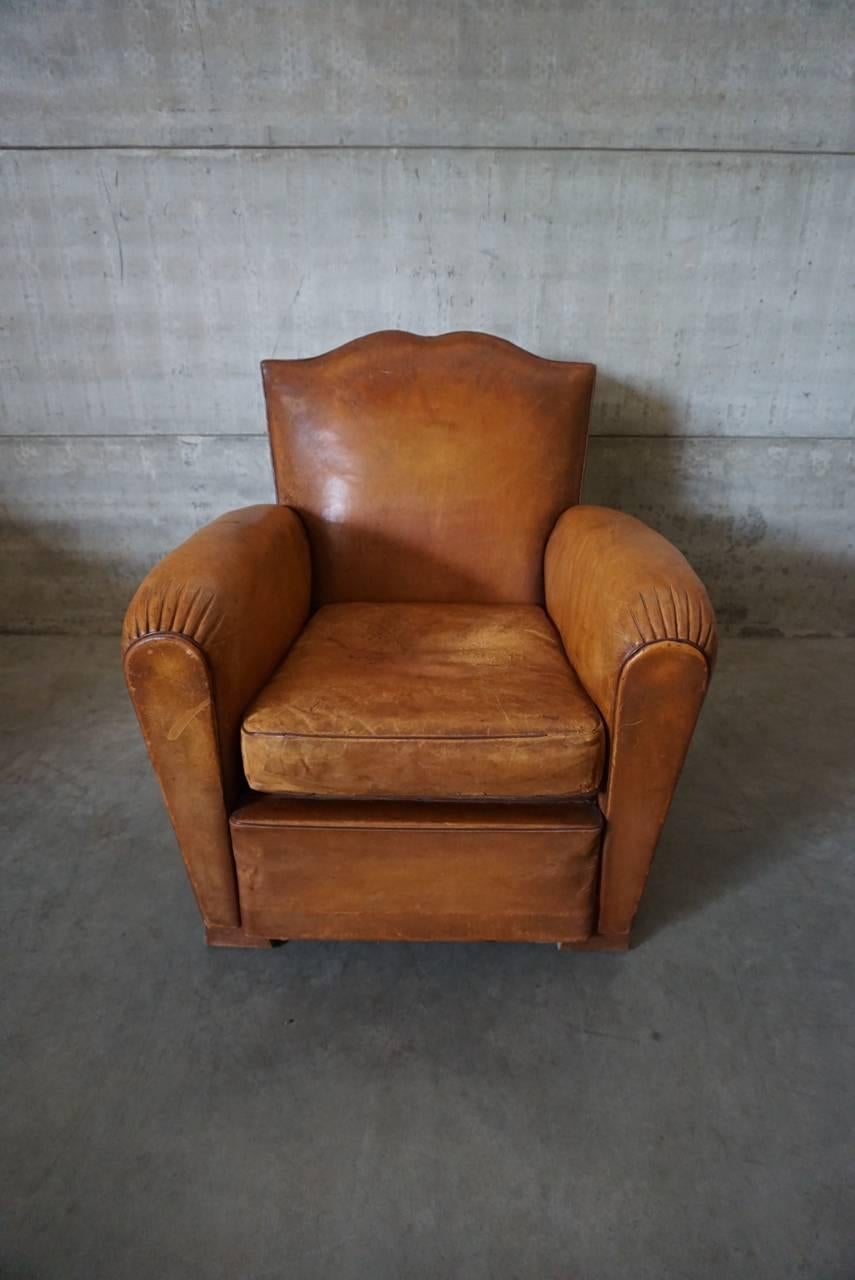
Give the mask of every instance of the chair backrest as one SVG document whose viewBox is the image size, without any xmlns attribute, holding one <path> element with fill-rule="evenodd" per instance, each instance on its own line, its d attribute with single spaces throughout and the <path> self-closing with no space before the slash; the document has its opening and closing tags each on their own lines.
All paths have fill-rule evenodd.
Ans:
<svg viewBox="0 0 855 1280">
<path fill-rule="evenodd" d="M 393 601 L 541 603 L 544 546 L 559 513 L 579 500 L 595 366 L 539 358 L 502 339 L 471 331 L 424 337 L 396 330 L 365 336 L 319 357 L 297 360 L 268 360 L 262 366 L 278 502 L 294 506 L 305 522 L 311 545 L 315 604 L 348 601 Z"/>
</svg>

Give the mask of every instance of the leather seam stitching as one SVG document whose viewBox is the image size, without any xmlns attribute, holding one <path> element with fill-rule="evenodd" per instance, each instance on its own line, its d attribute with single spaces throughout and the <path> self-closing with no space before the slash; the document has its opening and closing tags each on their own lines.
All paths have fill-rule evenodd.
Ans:
<svg viewBox="0 0 855 1280">
<path fill-rule="evenodd" d="M 696 650 L 701 653 L 705 660 L 709 670 L 710 667 L 710 655 L 707 649 L 701 643 L 687 638 L 667 636 L 656 637 L 638 644 L 627 652 L 621 660 L 618 671 L 618 682 L 627 663 L 635 656 L 643 650 L 662 643 L 679 644 Z M 614 703 L 611 711 L 614 711 Z"/>
<path fill-rule="evenodd" d="M 601 734 L 589 737 L 575 736 L 568 734 L 531 734 L 483 735 L 459 734 L 379 735 L 319 734 L 271 730 L 271 731 L 248 729 L 241 727 L 241 733 L 247 737 L 261 737 L 284 738 L 295 740 L 365 742 L 467 742 L 475 744 L 485 744 L 504 741 L 574 743 L 582 745 L 598 745 L 601 740 Z"/>
<path fill-rule="evenodd" d="M 231 837 L 230 818 L 226 801 L 225 779 L 223 771 L 223 756 L 220 738 L 219 719 L 217 712 L 217 694 L 214 673 L 205 650 L 199 642 L 182 632 L 174 631 L 160 631 L 147 633 L 132 640 L 125 649 L 122 656 L 123 669 L 128 655 L 136 646 L 153 639 L 161 638 L 180 639 L 196 650 L 201 657 L 211 693 L 211 719 L 217 763 L 218 779 L 223 810 L 226 815 L 226 830 L 230 848 L 233 873 L 234 899 L 238 920 L 238 927 L 242 927 L 242 915 L 236 861 Z M 182 852 L 182 857 L 195 892 L 195 882 Z"/>
<path fill-rule="evenodd" d="M 485 825 L 468 827 L 462 826 L 428 824 L 407 826 L 403 825 L 389 826 L 348 825 L 331 823 L 298 824 L 253 821 L 234 818 L 231 824 L 238 829 L 248 828 L 277 831 L 302 831 L 309 830 L 379 832 L 403 831 L 433 834 L 499 832 L 558 835 L 568 832 L 583 832 L 594 836 L 599 834 L 602 824 L 590 825 L 541 827 L 533 826 L 511 826 Z"/>
<path fill-rule="evenodd" d="M 681 645 L 699 652 L 704 659 L 707 670 L 707 686 L 712 675 L 712 671 L 709 654 L 700 644 L 692 640 L 668 637 L 658 637 L 638 645 L 627 653 L 619 665 L 610 711 L 610 718 L 608 727 L 607 756 L 608 774 L 606 780 L 606 795 L 608 799 L 617 710 L 625 669 L 630 660 L 643 651 L 659 644 L 665 643 Z"/>
<path fill-rule="evenodd" d="M 194 647 L 203 658 L 211 683 L 213 693 L 213 673 L 204 647 L 197 639 L 185 632 L 175 629 L 159 630 L 146 631 L 130 640 L 123 651 L 123 660 L 134 647 L 148 640 L 160 638 L 175 638 L 183 640 Z"/>
</svg>

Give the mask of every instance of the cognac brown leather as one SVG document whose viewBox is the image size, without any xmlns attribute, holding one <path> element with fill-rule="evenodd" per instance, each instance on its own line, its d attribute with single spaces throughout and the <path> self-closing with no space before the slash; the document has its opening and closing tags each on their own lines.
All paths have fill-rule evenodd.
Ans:
<svg viewBox="0 0 855 1280">
<path fill-rule="evenodd" d="M 246 716 L 241 737 L 246 780 L 256 791 L 336 797 L 450 799 L 570 797 L 595 793 L 602 779 L 606 745 L 601 718 L 569 666 L 556 631 L 541 608 L 529 605 L 391 604 L 329 604 L 318 611 Z"/>
<path fill-rule="evenodd" d="M 605 936 L 628 935 L 702 702 L 716 653 L 715 618 L 705 589 L 681 553 L 660 535 L 631 516 L 605 508 L 581 506 L 564 513 L 549 541 L 545 561 L 546 606 L 560 633 L 570 661 L 603 716 L 610 734 L 608 785 L 601 802 L 607 821 L 600 892 L 599 932 Z"/>
<path fill-rule="evenodd" d="M 594 366 L 542 360 L 485 334 L 453 334 L 434 339 L 385 332 L 312 360 L 268 362 L 263 369 L 279 504 L 229 514 L 200 531 L 152 570 L 129 607 L 122 646 L 129 689 L 212 944 L 253 946 L 283 937 L 531 938 L 596 948 L 624 948 L 704 695 L 715 656 L 715 622 L 707 594 L 681 554 L 641 522 L 618 512 L 578 505 Z M 248 799 L 250 783 L 286 794 Z M 596 803 L 565 799 L 597 790 Z M 309 789 L 328 798 L 285 798 Z"/>
<path fill-rule="evenodd" d="M 129 606 L 122 634 L 127 683 L 203 916 L 208 923 L 230 925 L 240 921 L 227 819 L 243 783 L 239 743 L 240 720 L 246 707 L 302 627 L 309 607 L 310 575 L 308 544 L 298 517 L 285 506 L 255 506 L 225 515 L 199 531 L 159 563 L 144 580 Z"/>
<path fill-rule="evenodd" d="M 709 666 L 702 652 L 682 641 L 662 640 L 640 647 L 625 663 L 619 680 L 613 724 L 611 759 L 607 791 L 602 806 L 608 817 L 602 855 L 598 930 L 601 935 L 614 939 L 627 936 L 635 915 L 708 684 Z"/>
<path fill-rule="evenodd" d="M 340 601 L 542 603 L 542 550 L 559 514 L 579 498 L 594 366 L 541 359 L 499 339 L 482 334 L 456 333 L 430 339 L 396 331 L 364 337 L 324 356 L 296 361 L 268 361 L 262 364 L 278 499 L 299 511 L 312 544 L 314 600 L 319 604 Z"/>
<path fill-rule="evenodd" d="M 611 728 L 617 684 L 624 663 L 639 647 L 662 640 L 681 641 L 698 649 L 710 663 L 714 662 L 716 641 L 714 614 L 706 590 L 682 554 L 662 536 L 629 514 L 594 506 L 580 506 L 563 513 L 548 542 L 545 559 L 546 607 L 561 636 L 570 661 Z"/>
<path fill-rule="evenodd" d="M 272 937 L 390 938 L 412 940 L 548 940 L 574 943 L 586 940 L 593 930 L 601 816 L 595 804 L 491 805 L 297 801 L 259 797 L 233 815 L 231 822 L 244 926 L 250 934 Z"/>
</svg>

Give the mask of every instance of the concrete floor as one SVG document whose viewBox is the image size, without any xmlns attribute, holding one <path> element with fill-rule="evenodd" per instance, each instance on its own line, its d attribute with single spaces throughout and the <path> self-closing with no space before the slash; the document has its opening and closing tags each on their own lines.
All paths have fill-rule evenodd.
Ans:
<svg viewBox="0 0 855 1280">
<path fill-rule="evenodd" d="M 0 643 L 2 881 L 4 898 L 0 1121 L 1 1275 L 32 1280 L 196 1280 L 530 1278 L 850 1279 L 855 1273 L 853 982 L 853 845 L 855 841 L 855 642 L 731 641 L 725 649 L 647 893 L 635 949 L 625 956 L 567 954 L 547 947 L 295 944 L 270 952 L 208 951 L 121 681 L 115 640 L 8 637 Z"/>
</svg>

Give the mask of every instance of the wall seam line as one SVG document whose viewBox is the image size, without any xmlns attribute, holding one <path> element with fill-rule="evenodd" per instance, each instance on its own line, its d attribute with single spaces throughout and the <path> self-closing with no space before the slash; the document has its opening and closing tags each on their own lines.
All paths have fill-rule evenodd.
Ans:
<svg viewBox="0 0 855 1280">
<path fill-rule="evenodd" d="M 49 440 L 64 441 L 85 440 L 128 441 L 153 440 L 267 440 L 267 431 L 229 432 L 122 432 L 114 433 L 68 432 L 31 433 L 25 432 L 0 432 L 0 440 L 27 442 Z M 590 433 L 591 442 L 605 440 L 670 441 L 682 443 L 706 441 L 730 442 L 811 443 L 855 442 L 851 435 L 765 435 L 646 433 Z"/>
<path fill-rule="evenodd" d="M 690 147 L 623 146 L 571 144 L 541 145 L 516 144 L 382 143 L 330 143 L 313 144 L 297 143 L 269 144 L 257 143 L 175 144 L 140 143 L 56 144 L 0 144 L 0 154 L 41 153 L 49 152 L 60 153 L 122 152 L 152 153 L 167 152 L 201 154 L 215 152 L 343 152 L 347 151 L 418 152 L 435 151 L 450 152 L 588 153 L 672 155 L 775 156 L 785 157 L 852 158 L 855 154 L 853 150 L 820 150 L 805 148 Z"/>
</svg>

